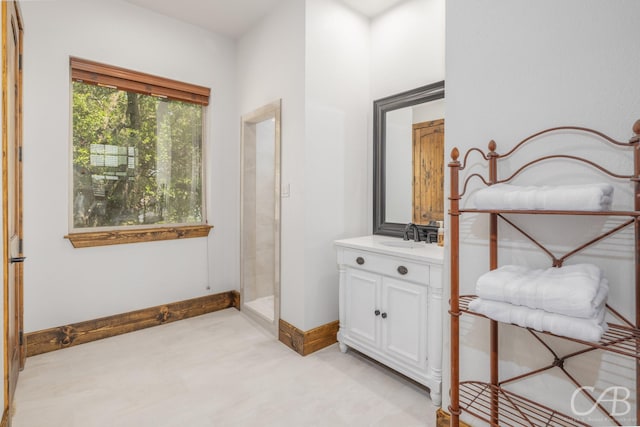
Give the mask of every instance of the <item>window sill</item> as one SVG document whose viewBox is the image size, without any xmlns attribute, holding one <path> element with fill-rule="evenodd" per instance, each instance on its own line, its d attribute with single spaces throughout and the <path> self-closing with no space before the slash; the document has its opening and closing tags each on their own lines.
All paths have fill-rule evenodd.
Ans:
<svg viewBox="0 0 640 427">
<path fill-rule="evenodd" d="M 144 242 L 202 237 L 207 237 L 212 227 L 211 225 L 203 224 L 204 225 L 184 226 L 161 227 L 145 229 L 119 230 L 92 232 L 71 233 L 63 237 L 69 239 L 74 248 L 81 248 L 101 246 Z"/>
</svg>

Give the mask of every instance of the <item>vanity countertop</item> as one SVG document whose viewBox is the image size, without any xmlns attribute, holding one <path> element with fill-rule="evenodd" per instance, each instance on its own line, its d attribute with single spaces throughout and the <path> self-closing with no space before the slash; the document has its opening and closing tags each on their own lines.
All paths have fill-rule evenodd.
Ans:
<svg viewBox="0 0 640 427">
<path fill-rule="evenodd" d="M 444 254 L 444 248 L 439 246 L 435 243 L 430 243 L 409 241 L 405 241 L 401 238 L 379 235 L 370 235 L 360 237 L 337 240 L 334 242 L 336 246 L 358 249 L 382 254 L 398 256 L 417 261 L 428 262 L 434 264 L 443 264 Z"/>
</svg>

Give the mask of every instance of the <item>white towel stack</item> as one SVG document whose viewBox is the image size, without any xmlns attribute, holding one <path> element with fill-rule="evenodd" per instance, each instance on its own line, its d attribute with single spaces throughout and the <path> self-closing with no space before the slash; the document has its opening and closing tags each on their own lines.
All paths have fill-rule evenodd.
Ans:
<svg viewBox="0 0 640 427">
<path fill-rule="evenodd" d="M 522 266 L 508 265 L 486 273 L 479 278 L 476 285 L 476 292 L 479 297 L 470 303 L 469 309 L 495 320 L 586 341 L 597 342 L 606 330 L 605 307 L 609 289 L 608 282 L 603 276 L 601 269 L 591 264 L 577 264 L 559 268 L 539 269 L 531 269 Z"/>
<path fill-rule="evenodd" d="M 478 191 L 475 195 L 475 205 L 477 209 L 537 210 L 602 211 L 611 209 L 613 193 L 613 186 L 605 183 L 558 186 L 517 186 L 509 184 L 495 184 Z"/>
</svg>

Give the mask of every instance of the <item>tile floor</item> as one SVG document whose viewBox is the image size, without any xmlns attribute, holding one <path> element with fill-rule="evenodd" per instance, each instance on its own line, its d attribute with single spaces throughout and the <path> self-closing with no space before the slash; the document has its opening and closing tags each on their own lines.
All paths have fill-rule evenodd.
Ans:
<svg viewBox="0 0 640 427">
<path fill-rule="evenodd" d="M 435 410 L 425 390 L 352 351 L 343 354 L 333 345 L 306 357 L 299 356 L 235 309 L 234 308 L 29 358 L 20 376 L 15 398 L 13 427 L 87 427 L 100 426 L 135 427 L 274 426 L 390 426 L 394 427 L 435 426 Z"/>
<path fill-rule="evenodd" d="M 274 295 L 258 298 L 254 300 L 245 302 L 245 307 L 249 306 L 248 307 L 253 310 L 259 315 L 269 322 L 273 324 L 274 316 Z"/>
</svg>

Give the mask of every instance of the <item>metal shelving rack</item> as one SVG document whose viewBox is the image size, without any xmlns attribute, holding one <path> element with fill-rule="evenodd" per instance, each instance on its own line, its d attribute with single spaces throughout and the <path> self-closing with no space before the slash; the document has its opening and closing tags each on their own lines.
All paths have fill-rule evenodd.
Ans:
<svg viewBox="0 0 640 427">
<path fill-rule="evenodd" d="M 480 148 L 471 148 L 465 154 L 461 163 L 459 149 L 453 148 L 450 163 L 450 187 L 451 291 L 450 307 L 451 327 L 451 401 L 449 409 L 451 416 L 450 426 L 458 427 L 462 410 L 494 426 L 587 426 L 583 422 L 538 403 L 531 399 L 508 391 L 503 386 L 510 383 L 557 367 L 579 388 L 579 382 L 564 366 L 567 359 L 596 350 L 608 351 L 635 359 L 636 367 L 636 419 L 640 421 L 640 394 L 637 386 L 640 382 L 640 119 L 633 126 L 634 136 L 627 142 L 617 141 L 600 132 L 587 128 L 570 126 L 550 128 L 527 137 L 505 154 L 496 153 L 496 144 L 491 140 L 486 155 Z M 565 337 L 560 338 L 581 344 L 582 349 L 562 356 L 540 337 L 553 334 L 543 333 L 528 329 L 534 339 L 552 354 L 552 362 L 547 366 L 510 378 L 501 379 L 499 373 L 498 322 L 488 318 L 490 335 L 490 382 L 460 381 L 460 315 L 467 314 L 484 317 L 469 310 L 468 305 L 475 295 L 460 295 L 459 222 L 460 216 L 466 213 L 483 213 L 489 216 L 489 270 L 498 269 L 498 220 L 503 221 L 519 232 L 549 256 L 554 267 L 561 267 L 564 261 L 575 254 L 628 227 L 634 227 L 634 243 L 635 281 L 634 285 L 635 319 L 629 320 L 607 304 L 607 309 L 616 319 L 617 323 L 608 323 L 609 328 L 598 344 Z M 615 179 L 631 180 L 634 187 L 634 211 L 565 211 L 460 209 L 460 201 L 465 194 L 470 179 L 478 178 L 487 186 L 510 181 L 524 170 L 533 165 L 552 159 L 565 159 L 584 163 Z M 563 154 L 553 154 L 537 158 L 523 165 L 510 176 L 502 180 L 498 180 L 498 160 L 508 157 L 528 142 L 561 131 L 571 131 L 595 137 L 608 144 L 629 148 L 633 153 L 633 174 L 627 175 L 614 173 L 596 163 L 581 157 Z M 560 257 L 556 256 L 542 244 L 516 224 L 512 218 L 522 215 L 569 215 L 623 217 L 622 223 Z M 460 192 L 460 172 L 466 168 L 469 155 L 474 152 L 479 153 L 488 163 L 488 180 L 476 173 L 466 176 Z M 583 391 L 588 398 L 616 425 L 623 425 L 599 403 L 597 398 Z"/>
</svg>

